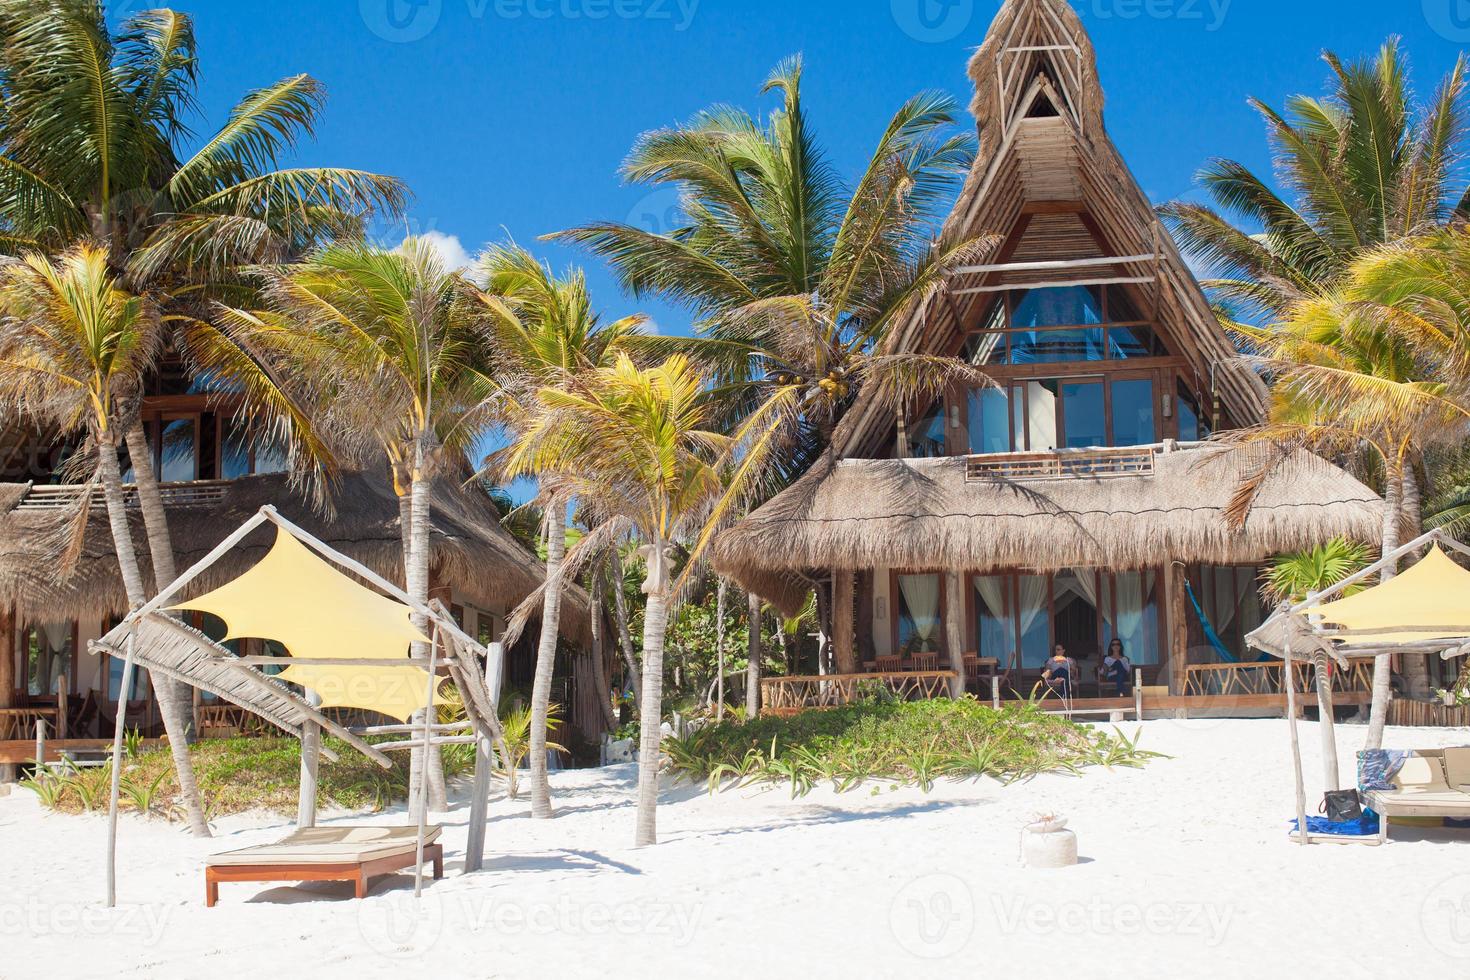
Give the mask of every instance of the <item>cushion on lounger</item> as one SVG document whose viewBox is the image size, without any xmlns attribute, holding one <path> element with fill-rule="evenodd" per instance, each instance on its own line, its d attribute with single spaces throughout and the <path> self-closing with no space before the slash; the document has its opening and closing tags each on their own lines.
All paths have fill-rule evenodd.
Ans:
<svg viewBox="0 0 1470 980">
<path fill-rule="evenodd" d="M 212 866 L 326 864 L 353 864 L 411 852 L 416 849 L 417 827 L 361 826 L 334 826 L 300 829 L 276 843 L 243 848 L 209 856 L 205 864 Z M 425 843 L 433 842 L 441 835 L 442 827 L 431 826 L 425 828 Z"/>
<path fill-rule="evenodd" d="M 1451 787 L 1457 789 L 1463 786 L 1470 786 L 1470 747 L 1455 747 L 1444 749 L 1444 766 L 1446 773 L 1446 781 Z"/>
<path fill-rule="evenodd" d="M 1442 767 L 1439 759 L 1413 755 L 1404 760 L 1398 772 L 1392 779 L 1398 790 L 1446 790 L 1450 787 L 1445 781 Z"/>
</svg>

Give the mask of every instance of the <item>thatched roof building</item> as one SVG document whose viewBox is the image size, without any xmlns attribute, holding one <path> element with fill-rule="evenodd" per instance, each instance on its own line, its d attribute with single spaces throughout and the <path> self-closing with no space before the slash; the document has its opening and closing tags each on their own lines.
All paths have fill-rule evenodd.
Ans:
<svg viewBox="0 0 1470 980">
<path fill-rule="evenodd" d="M 354 473 L 341 477 L 334 490 L 330 517 L 317 512 L 282 474 L 166 487 L 170 527 L 179 571 L 189 567 L 265 504 L 273 504 L 283 516 L 390 580 L 402 583 L 402 556 L 398 502 L 385 480 Z M 56 565 L 67 534 L 67 520 L 74 511 L 63 499 L 69 488 L 0 483 L 0 594 L 7 597 L 21 620 L 56 621 L 127 610 L 127 603 L 105 510 L 97 500 L 92 508 L 80 558 L 72 574 L 59 579 Z M 456 596 L 485 609 L 513 607 L 542 584 L 543 564 L 500 525 L 498 513 L 489 498 L 442 479 L 435 483 L 432 509 L 431 582 L 452 589 Z M 273 541 L 274 531 L 266 526 L 250 536 L 192 585 L 186 595 L 202 593 L 233 579 L 265 555 Z M 565 630 L 574 637 L 585 638 L 590 606 L 580 589 L 573 589 L 563 613 Z M 147 545 L 140 511 L 130 509 L 136 550 L 150 582 Z"/>
<path fill-rule="evenodd" d="M 1045 572 L 1081 567 L 1133 569 L 1179 561 L 1227 564 L 1255 562 L 1268 555 L 1304 548 L 1339 534 L 1372 541 L 1380 529 L 1382 504 L 1375 493 L 1345 472 L 1304 451 L 1268 468 L 1242 526 L 1232 528 L 1225 514 L 1237 490 L 1270 462 L 1264 451 L 1251 447 L 1204 447 L 1180 450 L 1168 445 L 1160 450 L 1128 451 L 1135 461 L 1123 466 L 1124 453 L 1070 453 L 1075 463 L 1094 467 L 1106 460 L 1108 472 L 1091 475 L 1083 468 L 1066 469 L 1069 454 L 1057 454 L 1062 465 L 1050 475 L 1012 476 L 1001 466 L 985 469 L 962 457 L 919 460 L 846 460 L 813 472 L 720 537 L 711 556 L 715 569 L 794 615 L 811 585 L 810 570 L 858 571 L 878 567 L 962 569 L 976 573 L 1006 568 Z"/>
</svg>

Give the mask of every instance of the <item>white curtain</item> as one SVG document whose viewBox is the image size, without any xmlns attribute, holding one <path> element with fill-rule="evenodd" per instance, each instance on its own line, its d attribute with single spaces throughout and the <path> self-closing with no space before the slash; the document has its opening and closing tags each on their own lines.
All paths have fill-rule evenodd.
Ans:
<svg viewBox="0 0 1470 980">
<path fill-rule="evenodd" d="M 922 652 L 930 652 L 938 649 L 936 640 L 940 623 L 939 616 L 940 575 L 906 575 L 899 578 L 900 589 L 919 644 L 916 649 Z"/>
<path fill-rule="evenodd" d="M 1025 647 L 1025 642 L 1028 631 L 1047 607 L 1048 590 L 1050 581 L 1049 576 L 1031 576 L 1023 575 L 1018 577 L 1018 610 L 1023 647 L 1022 653 L 1023 667 L 1040 667 L 1050 655 L 1045 643 L 1039 649 L 1033 650 Z"/>
<path fill-rule="evenodd" d="M 1012 631 L 1012 622 L 1006 611 L 1005 602 L 1005 579 L 998 576 L 974 576 L 972 580 L 980 601 L 977 611 L 980 643 L 979 654 L 983 657 L 994 657 L 1006 665 L 1013 665 L 1014 635 Z"/>
</svg>

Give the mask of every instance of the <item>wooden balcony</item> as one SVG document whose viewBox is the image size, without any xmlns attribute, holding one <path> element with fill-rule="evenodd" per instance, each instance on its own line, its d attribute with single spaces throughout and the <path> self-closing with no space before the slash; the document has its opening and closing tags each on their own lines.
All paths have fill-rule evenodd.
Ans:
<svg viewBox="0 0 1470 980">
<path fill-rule="evenodd" d="M 1284 663 L 1279 660 L 1257 663 L 1192 665 L 1186 666 L 1183 695 L 1193 697 L 1210 697 L 1256 695 L 1284 695 Z M 1348 670 L 1334 668 L 1332 672 L 1332 686 L 1334 693 L 1341 695 L 1372 694 L 1372 669 L 1370 663 L 1354 662 Z M 1310 663 L 1293 663 L 1294 692 L 1302 697 L 1315 696 L 1315 683 Z"/>
<path fill-rule="evenodd" d="M 811 709 L 840 707 L 879 693 L 901 700 L 930 700 L 947 697 L 956 675 L 952 670 L 886 672 L 840 675 L 777 677 L 762 678 L 762 713 L 788 715 Z"/>
<path fill-rule="evenodd" d="M 1153 447 L 1131 447 L 1118 449 L 1069 450 L 1038 453 L 1014 453 L 972 456 L 967 459 L 966 482 L 980 482 L 1004 480 L 1036 480 L 1151 475 L 1155 472 L 1155 457 L 1157 450 Z"/>
<path fill-rule="evenodd" d="M 216 505 L 224 499 L 231 481 L 218 480 L 196 481 L 160 484 L 160 491 L 165 505 L 172 507 L 198 507 Z M 25 511 L 72 510 L 79 504 L 81 495 L 87 492 L 87 487 L 80 485 L 36 485 L 29 489 L 15 509 Z M 136 485 L 124 486 L 124 502 L 126 507 L 136 509 L 139 504 Z M 104 491 L 99 487 L 93 487 L 90 492 L 90 507 L 97 509 L 106 507 Z"/>
</svg>

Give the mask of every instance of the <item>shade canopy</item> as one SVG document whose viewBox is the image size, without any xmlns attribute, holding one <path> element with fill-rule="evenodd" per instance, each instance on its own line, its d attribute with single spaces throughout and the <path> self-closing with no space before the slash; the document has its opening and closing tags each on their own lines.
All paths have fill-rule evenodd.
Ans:
<svg viewBox="0 0 1470 980">
<path fill-rule="evenodd" d="M 265 557 L 243 574 L 219 588 L 171 608 L 213 614 L 226 623 L 226 639 L 257 638 L 280 642 L 292 657 L 307 660 L 332 659 L 406 661 L 413 642 L 430 642 L 410 621 L 410 607 L 362 586 L 319 557 L 293 536 L 278 528 L 275 543 Z M 428 677 L 426 670 L 413 665 L 374 667 L 355 663 L 350 666 L 288 665 L 277 677 L 316 691 L 324 707 L 356 707 L 405 721 L 425 705 Z"/>
<path fill-rule="evenodd" d="M 1394 630 L 1367 635 L 1338 637 L 1344 645 L 1381 647 L 1437 639 L 1460 639 L 1470 634 L 1470 572 L 1450 559 L 1436 544 L 1423 559 L 1406 571 L 1384 583 L 1347 597 L 1307 608 L 1305 613 L 1345 631 Z"/>
</svg>

